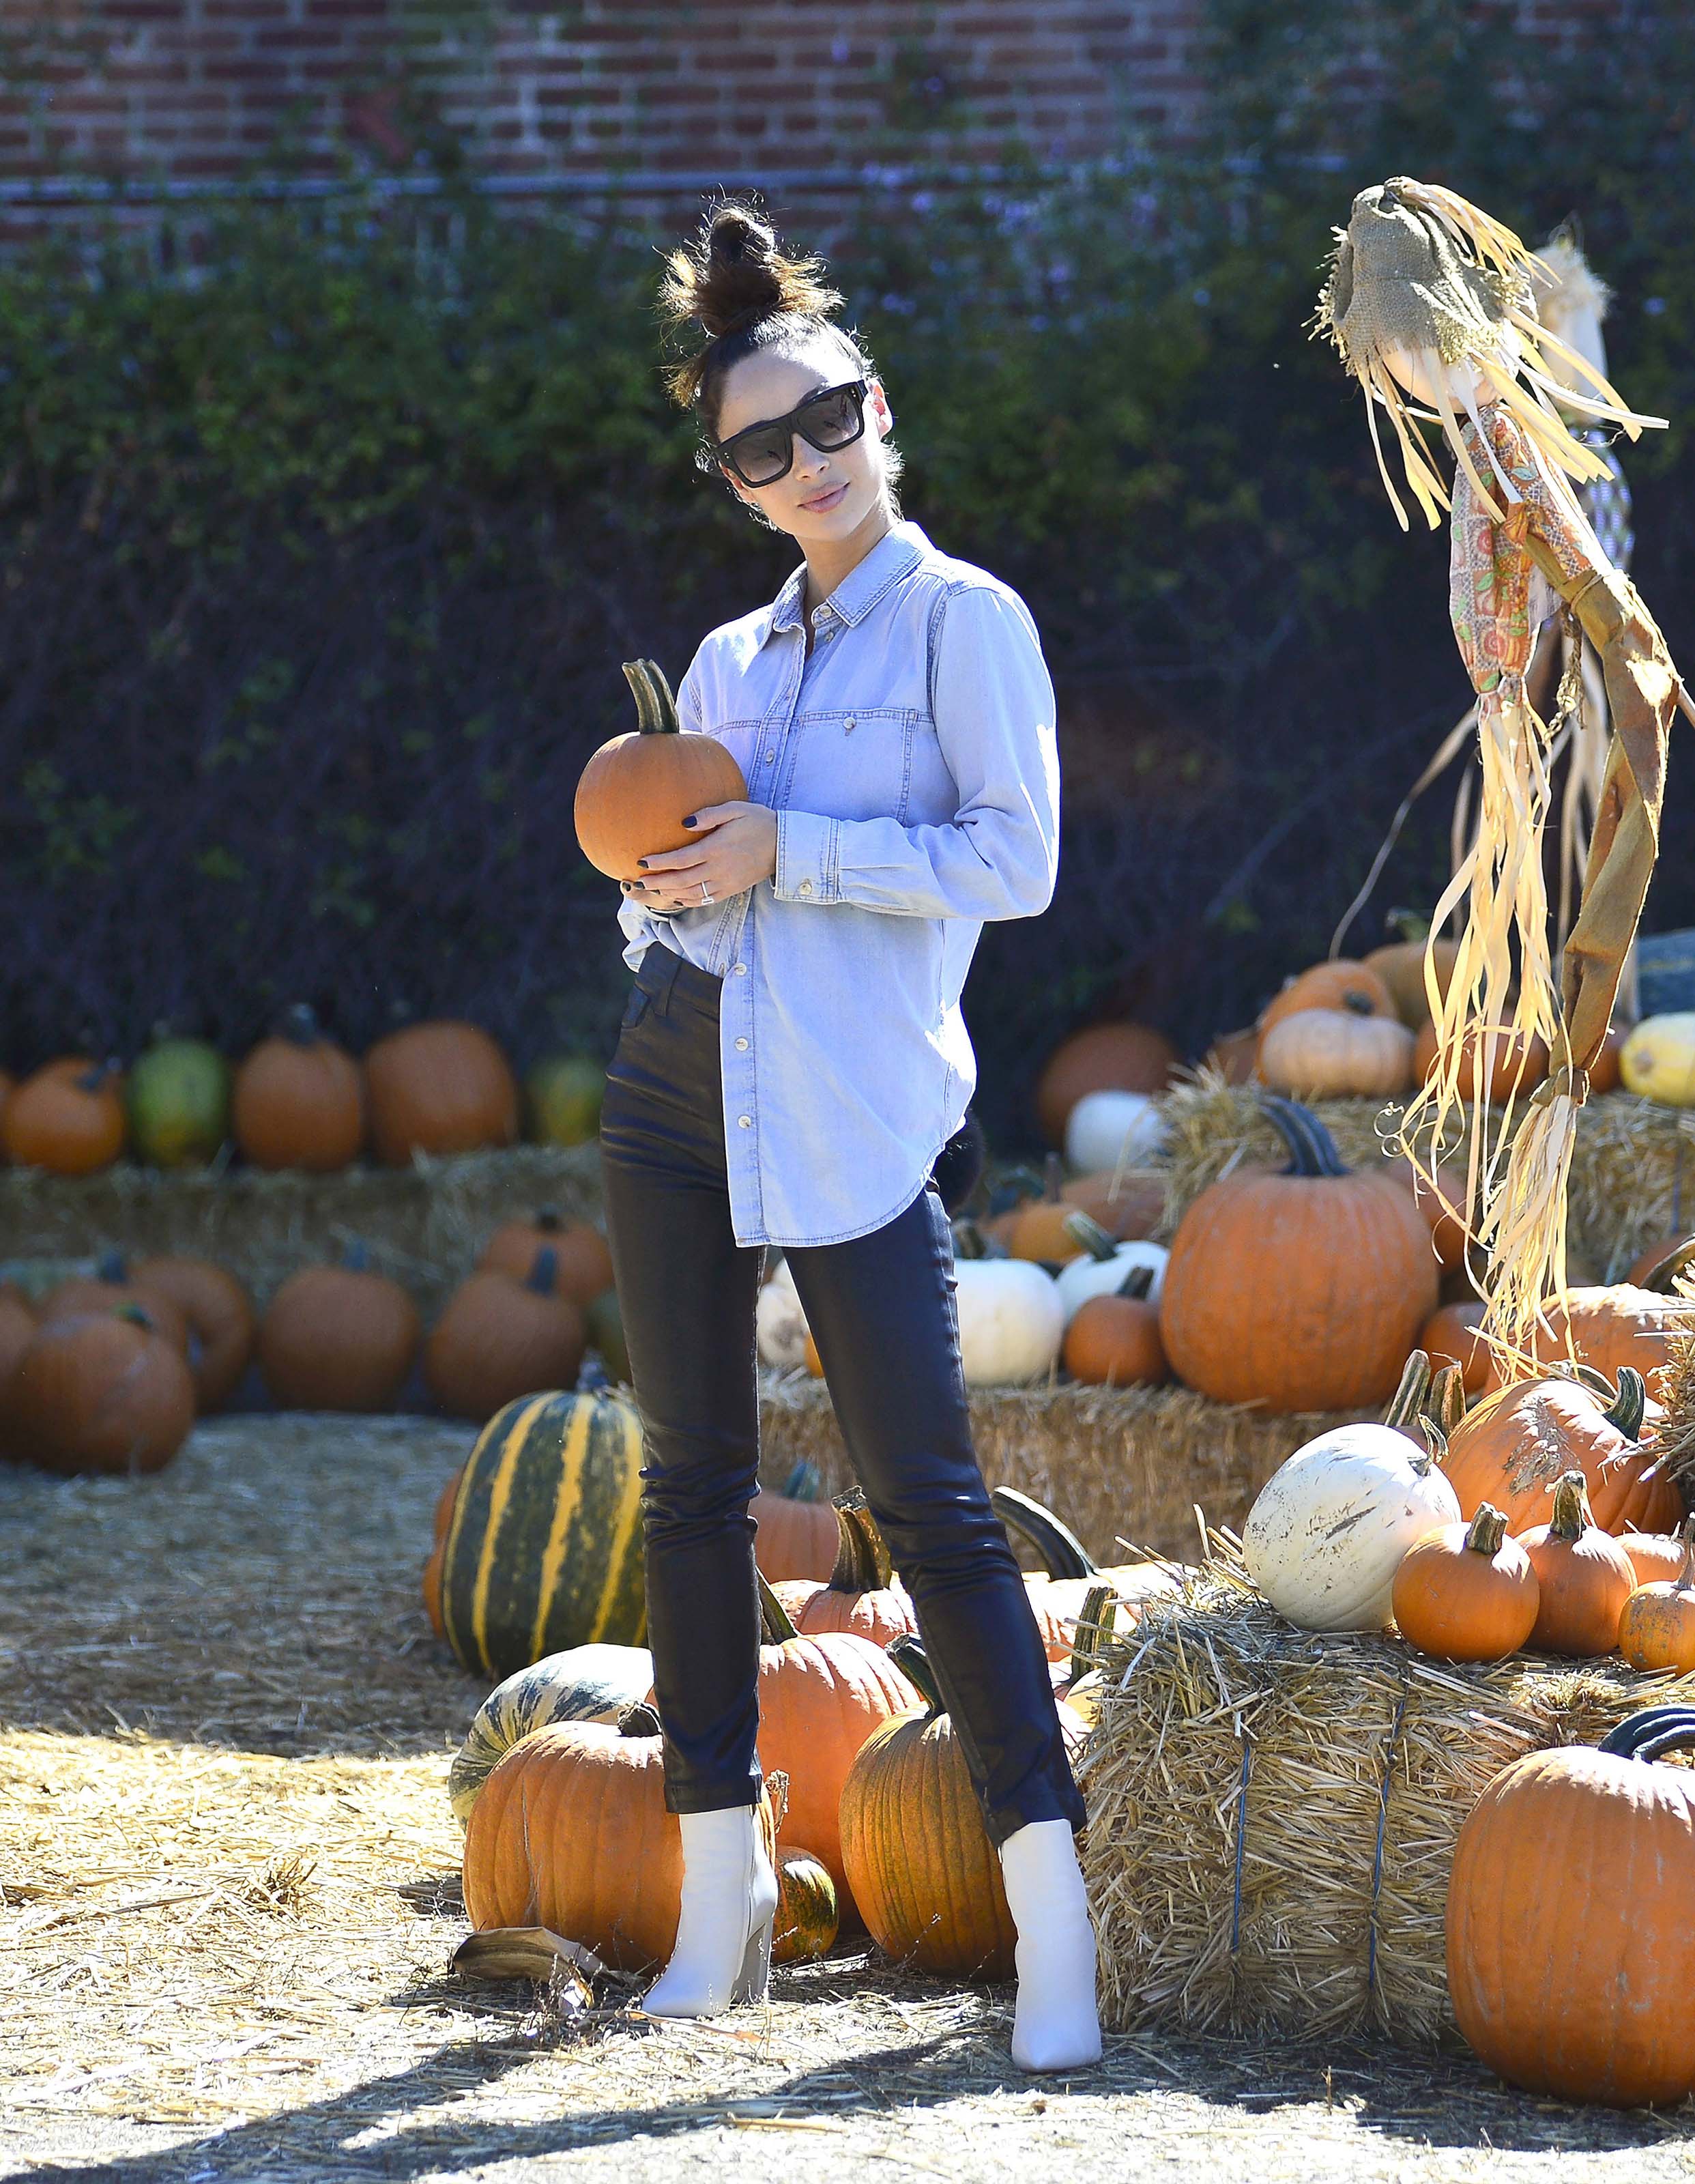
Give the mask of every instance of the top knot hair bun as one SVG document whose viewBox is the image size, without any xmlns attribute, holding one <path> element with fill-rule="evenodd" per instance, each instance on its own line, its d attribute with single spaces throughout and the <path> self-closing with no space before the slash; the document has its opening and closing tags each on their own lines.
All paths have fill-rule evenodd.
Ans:
<svg viewBox="0 0 1695 2184">
<path fill-rule="evenodd" d="M 697 324 L 709 338 L 702 351 L 668 373 L 670 391 L 682 407 L 697 401 L 712 367 L 735 360 L 718 347 L 734 341 L 736 354 L 746 353 L 779 331 L 773 321 L 806 321 L 819 326 L 845 301 L 842 293 L 825 283 L 821 258 L 786 254 L 770 224 L 749 203 L 729 199 L 708 212 L 691 242 L 670 253 L 659 294 L 660 313 L 676 329 Z"/>
</svg>

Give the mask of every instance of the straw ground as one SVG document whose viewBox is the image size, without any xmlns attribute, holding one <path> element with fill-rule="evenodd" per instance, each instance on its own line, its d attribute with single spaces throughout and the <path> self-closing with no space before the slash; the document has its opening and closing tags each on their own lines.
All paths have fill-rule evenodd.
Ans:
<svg viewBox="0 0 1695 2184">
<path fill-rule="evenodd" d="M 1292 2180 L 1547 2176 L 1613 2151 L 1645 2180 L 1688 2175 L 1690 2120 L 1579 2112 L 1510 2095 L 1464 2060 L 1429 2061 L 1351 2039 L 1290 2044 L 1177 2038 L 1159 2029 L 1111 2038 L 1103 2069 L 1065 2082 L 1023 2080 L 1005 2064 L 1010 1991 L 960 1989 L 872 1962 L 863 1945 L 778 1977 L 770 2005 L 712 2025 L 650 2025 L 621 2008 L 634 1989 L 606 1983 L 590 2011 L 526 1986 L 470 1986 L 447 1969 L 464 1930 L 446 1783 L 448 1758 L 482 1692 L 429 1634 L 415 1590 L 435 1494 L 471 1435 L 431 1421 L 250 1417 L 208 1423 L 157 1479 L 75 1482 L 0 1474 L 0 2175 L 105 2184 L 217 2179 L 317 2184 L 327 2179 L 613 2176 L 629 2184 L 698 2170 L 760 2175 L 799 2155 L 811 2176 L 1070 2179 L 1109 2161 L 1114 2176 Z"/>
</svg>

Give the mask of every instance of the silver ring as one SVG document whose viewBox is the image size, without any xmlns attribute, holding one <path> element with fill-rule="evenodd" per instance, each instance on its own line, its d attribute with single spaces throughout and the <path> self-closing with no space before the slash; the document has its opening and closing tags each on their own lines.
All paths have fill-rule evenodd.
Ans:
<svg viewBox="0 0 1695 2184">
<path fill-rule="evenodd" d="M 705 883 L 700 883 L 700 884 L 703 904 L 710 902 L 711 899 Z"/>
</svg>

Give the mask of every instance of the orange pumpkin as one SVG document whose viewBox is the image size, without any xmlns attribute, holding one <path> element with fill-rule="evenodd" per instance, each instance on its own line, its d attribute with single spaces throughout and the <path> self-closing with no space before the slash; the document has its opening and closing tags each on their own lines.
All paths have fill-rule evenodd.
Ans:
<svg viewBox="0 0 1695 2184">
<path fill-rule="evenodd" d="M 0 1403 L 4 1451 L 8 1457 L 63 1474 L 157 1472 L 175 1455 L 193 1425 L 195 1394 L 181 1350 L 153 1329 L 142 1306 L 125 1304 L 111 1309 L 72 1314 L 42 1323 L 14 1367 Z"/>
<path fill-rule="evenodd" d="M 1646 1247 L 1631 1265 L 1625 1278 L 1625 1285 L 1655 1290 L 1663 1294 L 1671 1294 L 1671 1279 L 1695 1262 L 1695 1233 L 1687 1232 L 1661 1239 Z"/>
<path fill-rule="evenodd" d="M 834 1572 L 840 1549 L 840 1527 L 833 1504 L 820 1498 L 821 1481 L 816 1468 L 805 1461 L 797 1463 L 781 1493 L 764 1488 L 754 1497 L 750 1512 L 756 1525 L 755 1560 L 760 1573 L 771 1583 L 797 1578 L 825 1583 Z"/>
<path fill-rule="evenodd" d="M 1589 1092 L 1593 1095 L 1607 1094 L 1618 1089 L 1621 1078 L 1620 1058 L 1631 1027 L 1614 1022 L 1609 1024 L 1601 1048 L 1589 1070 Z"/>
<path fill-rule="evenodd" d="M 1632 1565 L 1618 1540 L 1595 1524 L 1581 1471 L 1565 1473 L 1555 1485 L 1553 1514 L 1550 1521 L 1524 1534 L 1519 1542 L 1535 1571 L 1539 1590 L 1538 1608 L 1531 1641 L 1538 1648 L 1568 1656 L 1591 1658 L 1611 1652 L 1618 1645 L 1621 1611 L 1637 1585 Z"/>
<path fill-rule="evenodd" d="M 0 1129 L 7 1157 L 15 1164 L 33 1166 L 65 1176 L 87 1174 L 110 1165 L 123 1150 L 126 1134 L 123 1077 L 115 1062 L 96 1063 L 85 1057 L 68 1057 L 46 1064 L 15 1088 L 0 1112 Z"/>
<path fill-rule="evenodd" d="M 1682 1562 L 1675 1577 L 1639 1585 L 1626 1600 L 1620 1618 L 1618 1644 L 1625 1658 L 1637 1669 L 1649 1672 L 1674 1670 L 1685 1674 L 1695 1669 L 1695 1518 L 1687 1522 L 1681 1536 Z"/>
<path fill-rule="evenodd" d="M 1342 1010 L 1354 1014 L 1398 1019 L 1390 989 L 1378 972 L 1352 959 L 1337 959 L 1318 964 L 1290 978 L 1263 1010 L 1256 1025 L 1257 1046 L 1262 1049 L 1265 1034 L 1290 1015 L 1312 1009 Z"/>
<path fill-rule="evenodd" d="M 364 1075 L 357 1061 L 323 1033 L 310 1006 L 302 1003 L 287 1011 L 274 1035 L 257 1044 L 235 1072 L 231 1106 L 231 1131 L 246 1159 L 268 1170 L 299 1169 L 316 1173 L 338 1172 L 357 1159 L 364 1143 L 366 1124 Z"/>
<path fill-rule="evenodd" d="M 1455 1427 L 1441 1462 L 1468 1520 L 1487 1500 L 1505 1511 L 1509 1528 L 1518 1533 L 1547 1515 L 1549 1495 L 1561 1474 L 1576 1469 L 1584 1476 L 1596 1518 L 1608 1532 L 1670 1530 L 1681 1518 L 1681 1502 L 1670 1479 L 1645 1478 L 1653 1452 L 1639 1440 L 1646 1407 L 1642 1378 L 1626 1367 L 1614 1391 L 1597 1373 L 1592 1379 L 1554 1375 L 1497 1390 L 1479 1398 Z"/>
<path fill-rule="evenodd" d="M 508 1401 L 547 1390 L 574 1388 L 587 1343 L 583 1314 L 578 1306 L 558 1292 L 556 1257 L 551 1245 L 536 1250 L 529 1275 L 521 1280 L 497 1268 L 475 1272 L 454 1291 L 424 1345 L 424 1379 L 436 1402 L 449 1414 L 485 1423 Z"/>
<path fill-rule="evenodd" d="M 1164 1562 L 1137 1561 L 1101 1568 L 1072 1530 L 1050 1509 L 1016 1489 L 1001 1485 L 992 1490 L 990 1500 L 996 1515 L 1041 1557 L 1042 1571 L 1026 1574 L 1025 1581 L 1050 1664 L 1070 1662 L 1080 1620 L 1098 1589 L 1109 1586 L 1120 1605 L 1119 1620 L 1124 1629 L 1134 1628 L 1148 1601 L 1181 1589 L 1176 1567 Z"/>
<path fill-rule="evenodd" d="M 1179 1222 L 1164 1273 L 1159 1315 L 1162 1343 L 1176 1377 L 1203 1393 L 1227 1402 L 1262 1401 L 1272 1410 L 1343 1409 L 1386 1402 L 1396 1390 L 1419 1329 L 1437 1306 L 1438 1276 L 1427 1225 L 1407 1192 L 1387 1176 L 1349 1172 L 1317 1116 L 1293 1102 L 1265 1094 L 1261 1103 L 1291 1149 L 1291 1165 L 1281 1173 L 1242 1167 L 1198 1194 Z"/>
<path fill-rule="evenodd" d="M 478 1027 L 455 1019 L 410 1025 L 375 1042 L 364 1059 L 373 1147 L 380 1161 L 392 1167 L 409 1167 L 415 1151 L 435 1156 L 513 1145 L 518 1139 L 519 1101 L 517 1083 L 500 1046 Z"/>
<path fill-rule="evenodd" d="M 579 779 L 574 802 L 574 822 L 581 854 L 599 871 L 620 881 L 643 879 L 639 858 L 688 847 L 699 838 L 681 822 L 705 805 L 748 800 L 747 784 L 734 755 L 714 735 L 681 732 L 672 692 L 655 661 L 640 660 L 622 665 L 637 706 L 638 728 L 603 742 L 590 757 Z"/>
<path fill-rule="evenodd" d="M 1390 991 L 1399 1019 L 1416 1034 L 1431 1017 L 1425 981 L 1425 960 L 1427 950 L 1440 996 L 1445 1000 L 1458 954 L 1458 942 L 1444 938 L 1428 939 L 1428 922 L 1419 921 L 1413 913 L 1390 911 L 1387 923 L 1403 937 L 1371 950 L 1363 958 L 1364 967 L 1376 972 Z M 1422 922 L 1423 932 L 1413 931 Z"/>
<path fill-rule="evenodd" d="M 1395 1573 L 1392 1598 L 1395 1623 L 1407 1642 L 1431 1655 L 1451 1661 L 1491 1662 L 1503 1659 L 1526 1643 L 1537 1620 L 1540 1585 L 1524 1546 L 1506 1538 L 1506 1519 L 1500 1511 L 1486 1503 L 1469 1523 L 1441 1527 L 1409 1547 Z"/>
<path fill-rule="evenodd" d="M 1051 1053 L 1037 1078 L 1034 1101 L 1040 1128 L 1049 1145 L 1063 1145 L 1067 1120 L 1079 1099 L 1097 1089 L 1121 1089 L 1152 1094 L 1165 1089 L 1181 1057 L 1169 1037 L 1156 1029 L 1129 1020 L 1087 1026 L 1067 1036 Z"/>
<path fill-rule="evenodd" d="M 1064 1334 L 1061 1356 L 1064 1368 L 1080 1383 L 1121 1386 L 1161 1384 L 1171 1377 L 1160 1336 L 1159 1309 L 1143 1296 L 1115 1294 L 1090 1297 L 1078 1308 Z"/>
<path fill-rule="evenodd" d="M 1537 1035 L 1509 1032 L 1504 1025 L 1487 1028 L 1482 1046 L 1489 1070 L 1486 1104 L 1503 1105 L 1510 1095 L 1520 1106 L 1526 1095 L 1547 1077 L 1549 1054 L 1546 1044 Z M 1427 1022 L 1418 1035 L 1414 1058 L 1414 1074 L 1420 1083 L 1429 1082 L 1437 1067 L 1439 1037 L 1435 1022 Z M 1464 1039 L 1458 1076 L 1459 1095 L 1467 1101 L 1474 1098 L 1476 1078 L 1476 1041 L 1475 1034 L 1468 1030 Z"/>
<path fill-rule="evenodd" d="M 433 1516 L 433 1538 L 438 1543 L 444 1540 L 451 1524 L 459 1485 L 464 1475 L 464 1466 L 459 1466 L 445 1482 L 437 1499 Z"/>
<path fill-rule="evenodd" d="M 780 1964 L 814 1959 L 826 1956 L 837 1937 L 840 1914 L 836 1886 L 826 1867 L 808 1850 L 797 1846 L 779 1845 L 775 1856 L 778 1902 L 772 1937 L 771 1962 Z"/>
<path fill-rule="evenodd" d="M 3 1390 L 14 1367 L 35 1334 L 39 1322 L 37 1312 L 25 1292 L 14 1282 L 0 1283 L 0 1392 Z"/>
<path fill-rule="evenodd" d="M 1549 1329 L 1537 1329 L 1531 1346 L 1537 1357 L 1553 1365 L 1567 1358 L 1567 1332 L 1576 1359 L 1614 1379 L 1623 1365 L 1633 1368 L 1643 1374 L 1651 1396 L 1659 1397 L 1664 1390 L 1672 1340 L 1692 1318 L 1687 1301 L 1628 1284 L 1570 1287 L 1543 1307 Z"/>
<path fill-rule="evenodd" d="M 190 1346 L 189 1324 L 182 1309 L 170 1295 L 158 1289 L 147 1290 L 132 1279 L 131 1267 L 122 1253 L 110 1251 L 102 1255 L 94 1277 L 69 1279 L 51 1290 L 40 1306 L 38 1316 L 42 1323 L 90 1312 L 107 1312 L 124 1304 L 144 1308 L 154 1330 L 186 1356 Z"/>
<path fill-rule="evenodd" d="M 421 1592 L 427 1615 L 433 1630 L 438 1637 L 446 1635 L 442 1607 L 442 1585 L 445 1546 L 443 1538 L 438 1536 L 424 1567 L 421 1580 Z"/>
<path fill-rule="evenodd" d="M 493 1233 L 477 1262 L 480 1270 L 500 1270 L 521 1281 L 528 1279 L 535 1266 L 537 1250 L 546 1246 L 554 1253 L 556 1293 L 582 1307 L 615 1284 L 613 1265 L 606 1238 L 588 1222 L 565 1222 L 555 1207 L 543 1206 L 527 1222 L 506 1222 Z"/>
<path fill-rule="evenodd" d="M 860 1490 L 853 1489 L 834 1502 L 840 1531 L 836 1563 L 828 1581 L 795 1580 L 778 1581 L 771 1588 L 801 1635 L 814 1635 L 827 1631 L 850 1631 L 886 1647 L 898 1636 L 917 1634 L 917 1620 L 909 1596 L 893 1573 L 886 1544 Z"/>
<path fill-rule="evenodd" d="M 1671 1581 L 1679 1575 L 1684 1566 L 1687 1546 L 1680 1535 L 1626 1531 L 1617 1535 L 1620 1545 L 1630 1558 L 1638 1588 L 1654 1583 Z"/>
<path fill-rule="evenodd" d="M 1440 1306 L 1419 1333 L 1415 1346 L 1428 1353 L 1434 1367 L 1450 1362 L 1459 1368 L 1463 1389 L 1467 1396 L 1477 1395 L 1487 1386 L 1492 1355 L 1479 1336 L 1486 1307 L 1481 1301 L 1462 1301 Z"/>
<path fill-rule="evenodd" d="M 1248 1026 L 1216 1035 L 1203 1057 L 1203 1066 L 1216 1070 L 1228 1084 L 1244 1084 L 1254 1081 L 1259 1033 L 1256 1026 Z"/>
<path fill-rule="evenodd" d="M 189 1368 L 194 1381 L 197 1409 L 203 1415 L 216 1411 L 228 1401 L 247 1372 L 257 1346 L 258 1317 L 245 1289 L 226 1269 L 203 1259 L 164 1256 L 142 1260 L 131 1268 L 131 1279 L 138 1292 L 166 1297 L 187 1323 Z"/>
<path fill-rule="evenodd" d="M 1516 2086 L 1564 2099 L 1627 2106 L 1677 2103 L 1695 2090 L 1695 1773 L 1653 1763 L 1659 1753 L 1695 1741 L 1695 1709 L 1663 1705 L 1621 1722 L 1596 1750 L 1576 1746 L 1529 1753 L 1511 1763 L 1488 1785 L 1459 1832 L 1446 1906 L 1446 1965 L 1449 1993 L 1460 2031 L 1483 2062 Z"/>
<path fill-rule="evenodd" d="M 1383 1171 L 1411 1192 L 1414 1204 L 1428 1223 L 1437 1262 L 1445 1274 L 1455 1273 L 1464 1263 L 1468 1232 L 1464 1213 L 1466 1178 L 1464 1162 L 1455 1159 L 1437 1162 L 1433 1171 L 1434 1182 L 1425 1181 L 1405 1156 L 1396 1156 L 1387 1162 Z"/>
<path fill-rule="evenodd" d="M 409 1370 L 420 1339 L 420 1322 L 415 1304 L 399 1284 L 369 1268 L 363 1247 L 354 1242 L 345 1251 L 342 1265 L 303 1268 L 280 1285 L 261 1323 L 258 1352 L 261 1373 L 274 1397 L 289 1407 L 365 1413 L 390 1407 Z"/>
<path fill-rule="evenodd" d="M 1068 1206 L 1090 1214 L 1115 1242 L 1150 1238 L 1163 1219 L 1165 1199 L 1165 1172 L 1156 1168 L 1126 1168 L 1089 1172 L 1061 1184 L 1060 1197 Z M 1071 1256 L 1070 1247 L 1062 1257 Z"/>
</svg>

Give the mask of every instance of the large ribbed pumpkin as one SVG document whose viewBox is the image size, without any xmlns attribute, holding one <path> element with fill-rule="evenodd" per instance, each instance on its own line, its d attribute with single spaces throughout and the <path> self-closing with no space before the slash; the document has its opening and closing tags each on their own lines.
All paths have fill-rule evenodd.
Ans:
<svg viewBox="0 0 1695 2184">
<path fill-rule="evenodd" d="M 1319 1118 L 1296 1103 L 1267 1094 L 1261 1103 L 1291 1149 L 1291 1164 L 1281 1173 L 1242 1168 L 1210 1184 L 1192 1203 L 1177 1225 L 1164 1278 L 1159 1308 L 1160 1339 L 1175 1373 L 1201 1393 L 1228 1402 L 1262 1401 L 1273 1410 L 1342 1409 L 1385 1402 L 1394 1392 L 1420 1329 L 1437 1304 L 1438 1273 L 1427 1225 L 1408 1192 L 1387 1176 L 1349 1172 Z"/>
<path fill-rule="evenodd" d="M 1447 1977 L 1459 2030 L 1484 2062 L 1514 2085 L 1563 2099 L 1626 2107 L 1679 2103 L 1695 2090 L 1695 1772 L 1654 1763 L 1664 1752 L 1695 1746 L 1695 1708 L 1669 1703 L 1648 1708 L 1617 1725 L 1598 1749 L 1579 1747 L 1531 1752 L 1514 1762 L 1491 1781 L 1459 1831 L 1446 1909 Z"/>
<path fill-rule="evenodd" d="M 542 1729 L 567 1720 L 615 1724 L 625 1709 L 642 1702 L 652 1685 L 652 1658 L 646 1646 L 590 1644 L 547 1657 L 508 1676 L 483 1702 L 449 1770 L 449 1798 L 454 1814 L 464 1827 L 490 1772 L 514 1745 Z"/>
<path fill-rule="evenodd" d="M 10 1457 L 64 1474 L 105 1473 L 135 1474 L 158 1471 L 170 1460 L 191 1430 L 194 1421 L 193 1385 L 181 1351 L 153 1328 L 142 1306 L 129 1303 L 113 1309 L 75 1314 L 42 1323 L 19 1357 L 0 1398 L 0 1447 Z"/>
<path fill-rule="evenodd" d="M 377 1041 L 366 1053 L 364 1062 L 372 1146 L 379 1160 L 389 1166 L 407 1167 L 416 1151 L 436 1156 L 512 1145 L 518 1137 L 518 1089 L 510 1066 L 498 1045 L 478 1026 L 456 1020 L 433 1020 L 406 1027 Z"/>
<path fill-rule="evenodd" d="M 1537 1329 L 1531 1346 L 1536 1357 L 1553 1366 L 1567 1358 L 1566 1331 L 1576 1359 L 1614 1379 L 1621 1366 L 1631 1366 L 1643 1374 L 1651 1397 L 1661 1396 L 1674 1336 L 1695 1323 L 1689 1299 L 1627 1283 L 1570 1287 L 1544 1306 L 1549 1329 Z M 1498 1375 L 1492 1372 L 1491 1384 L 1498 1384 Z"/>
<path fill-rule="evenodd" d="M 236 1072 L 231 1103 L 231 1128 L 245 1158 L 264 1168 L 331 1173 L 349 1166 L 360 1151 L 366 1134 L 364 1075 L 357 1061 L 322 1032 L 311 1006 L 302 1002 L 287 1010 L 275 1034 L 253 1047 Z"/>
<path fill-rule="evenodd" d="M 623 663 L 622 670 L 637 704 L 638 728 L 609 739 L 592 753 L 580 777 L 573 806 L 578 844 L 590 864 L 614 878 L 633 881 L 644 878 L 638 858 L 686 848 L 700 838 L 681 822 L 704 805 L 747 800 L 747 785 L 736 759 L 717 738 L 704 733 L 681 733 L 671 689 L 656 662 L 645 660 Z"/>
<path fill-rule="evenodd" d="M 1615 1391 L 1596 1373 L 1592 1379 L 1553 1375 L 1494 1391 L 1478 1399 L 1455 1428 L 1441 1462 L 1468 1521 L 1486 1501 L 1504 1512 L 1509 1531 L 1517 1535 L 1549 1518 L 1553 1486 L 1564 1472 L 1582 1472 L 1597 1524 L 1608 1531 L 1670 1532 L 1681 1519 L 1681 1501 L 1670 1479 L 1645 1477 L 1653 1461 L 1653 1448 L 1637 1439 L 1643 1423 L 1644 1390 L 1641 1376 L 1625 1368 Z"/>
<path fill-rule="evenodd" d="M 986 1831 L 964 1752 L 922 1648 L 915 1640 L 900 1640 L 892 1652 L 920 1695 L 920 1704 L 877 1729 L 858 1752 L 842 1787 L 840 1816 L 842 1858 L 848 1880 L 868 1930 L 886 1956 L 932 1973 L 995 1981 L 1012 1976 L 1016 1938 L 998 1855 Z M 1062 1703 L 1058 1710 L 1068 1747 L 1075 1754 L 1087 1734 L 1083 1723 Z"/>
<path fill-rule="evenodd" d="M 442 1599 L 444 1635 L 462 1663 L 473 1671 L 503 1677 L 547 1656 L 592 1642 L 636 1645 L 645 1637 L 642 1490 L 642 1435 L 633 1405 L 603 1389 L 589 1391 L 548 1391 L 508 1403 L 486 1425 L 466 1463 L 443 1544 Z"/>
</svg>

